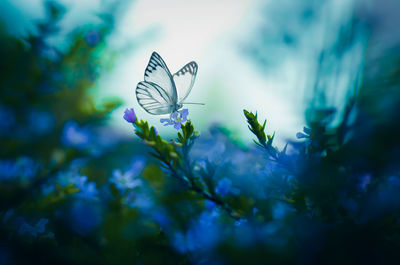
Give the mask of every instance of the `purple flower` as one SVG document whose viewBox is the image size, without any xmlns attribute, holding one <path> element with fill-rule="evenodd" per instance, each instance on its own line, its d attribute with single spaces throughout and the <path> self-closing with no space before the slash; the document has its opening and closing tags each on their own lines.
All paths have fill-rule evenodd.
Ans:
<svg viewBox="0 0 400 265">
<path fill-rule="evenodd" d="M 184 109 L 180 111 L 176 111 L 171 114 L 169 119 L 160 119 L 160 122 L 163 123 L 165 122 L 164 126 L 173 125 L 176 130 L 180 130 L 181 128 L 181 124 L 186 122 L 188 114 L 189 114 L 188 109 Z"/>
<path fill-rule="evenodd" d="M 134 123 L 136 122 L 136 118 L 137 118 L 133 108 L 130 108 L 125 110 L 123 118 L 128 122 L 130 123 Z"/>
</svg>

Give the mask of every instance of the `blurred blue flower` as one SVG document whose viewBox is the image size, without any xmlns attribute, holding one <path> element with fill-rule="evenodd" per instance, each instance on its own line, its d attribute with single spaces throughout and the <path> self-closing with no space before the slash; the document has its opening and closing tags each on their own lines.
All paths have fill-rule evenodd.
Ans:
<svg viewBox="0 0 400 265">
<path fill-rule="evenodd" d="M 279 220 L 284 219 L 288 213 L 288 212 L 292 210 L 293 209 L 289 208 L 287 204 L 281 203 L 277 203 L 272 210 L 272 215 L 274 219 Z"/>
<path fill-rule="evenodd" d="M 244 218 L 239 218 L 241 219 L 236 220 L 234 223 L 235 226 L 239 227 L 247 223 L 248 221 L 248 220 Z"/>
<path fill-rule="evenodd" d="M 358 188 L 362 191 L 366 191 L 368 187 L 372 180 L 372 178 L 371 174 L 366 174 L 360 177 L 360 182 L 358 184 Z"/>
<path fill-rule="evenodd" d="M 221 238 L 220 231 L 221 231 L 220 227 L 217 222 L 217 215 L 206 212 L 201 213 L 198 219 L 193 222 L 189 228 L 186 233 L 178 232 L 175 233 L 172 238 L 172 243 L 175 248 L 181 253 L 185 253 L 189 251 L 193 251 L 197 250 L 206 251 L 212 250 L 218 243 Z"/>
<path fill-rule="evenodd" d="M 253 211 L 253 215 L 255 215 L 259 212 L 258 208 L 255 208 L 254 206 L 252 213 Z"/>
<path fill-rule="evenodd" d="M 15 117 L 14 112 L 13 114 L 12 110 L 0 105 L 0 135 L 6 132 L 14 125 L 16 120 Z"/>
<path fill-rule="evenodd" d="M 208 200 L 205 200 L 205 208 L 210 211 L 213 211 L 216 207 L 216 203 L 212 201 Z"/>
<path fill-rule="evenodd" d="M 7 160 L 0 161 L 0 181 L 8 180 L 19 177 L 19 179 L 24 181 L 29 180 L 36 176 L 39 169 L 40 165 L 30 158 L 25 156 L 19 158 L 15 161 Z"/>
<path fill-rule="evenodd" d="M 128 122 L 131 123 L 135 123 L 137 118 L 133 108 L 130 108 L 125 110 L 123 118 Z"/>
<path fill-rule="evenodd" d="M 48 223 L 48 219 L 44 218 L 42 218 L 37 222 L 35 226 L 33 226 L 29 224 L 22 218 L 18 218 L 17 221 L 20 225 L 18 232 L 21 236 L 27 233 L 34 237 L 37 237 L 38 234 L 42 234 L 45 233 L 46 224 Z"/>
<path fill-rule="evenodd" d="M 165 209 L 155 209 L 152 214 L 152 217 L 157 224 L 162 228 L 164 229 L 168 228 L 171 222 L 170 217 L 169 219 L 168 214 Z"/>
<path fill-rule="evenodd" d="M 48 133 L 54 128 L 55 121 L 53 116 L 49 112 L 36 110 L 32 110 L 29 115 L 29 126 L 31 130 L 34 134 L 41 135 Z"/>
<path fill-rule="evenodd" d="M 37 172 L 39 168 L 39 164 L 37 163 L 32 159 L 24 156 L 17 159 L 16 164 L 17 165 L 20 177 L 26 179 L 30 179 L 36 176 Z"/>
<path fill-rule="evenodd" d="M 6 160 L 2 161 L 0 159 L 0 180 L 5 181 L 3 180 L 8 180 L 18 175 L 18 169 L 16 165 L 17 164 L 10 160 Z"/>
<path fill-rule="evenodd" d="M 388 182 L 391 186 L 398 187 L 396 188 L 400 187 L 400 178 L 397 176 L 391 176 L 388 178 Z"/>
<path fill-rule="evenodd" d="M 132 160 L 131 164 L 129 168 L 134 171 L 138 173 L 136 174 L 140 174 L 143 169 L 145 168 L 146 162 L 146 158 L 143 156 L 138 155 L 140 156 L 135 156 Z"/>
<path fill-rule="evenodd" d="M 89 199 L 95 199 L 99 198 L 97 197 L 99 193 L 97 189 L 96 184 L 95 182 L 88 182 L 86 183 L 80 187 L 79 186 L 79 191 L 77 194 L 78 197 Z"/>
<path fill-rule="evenodd" d="M 215 189 L 215 192 L 218 194 L 222 196 L 228 195 L 231 190 L 232 186 L 232 181 L 228 178 L 224 178 L 220 180 L 219 180 L 217 185 Z"/>
<path fill-rule="evenodd" d="M 62 140 L 63 144 L 70 147 L 74 147 L 79 149 L 87 147 L 89 143 L 90 137 L 90 132 L 87 130 L 79 127 L 77 123 L 73 121 L 68 121 L 64 126 L 62 134 Z"/>
<path fill-rule="evenodd" d="M 134 207 L 144 211 L 149 209 L 153 206 L 154 202 L 152 200 L 148 195 L 144 193 L 141 193 L 133 192 L 132 191 L 128 193 L 123 200 L 123 203 L 133 208 Z"/>
<path fill-rule="evenodd" d="M 186 236 L 181 232 L 176 232 L 172 237 L 172 243 L 175 248 L 178 252 L 183 253 L 187 252 L 188 248 L 187 247 Z"/>
<path fill-rule="evenodd" d="M 181 128 L 181 124 L 186 122 L 187 121 L 188 113 L 189 115 L 188 109 L 184 109 L 180 111 L 176 111 L 171 114 L 169 119 L 160 119 L 161 124 L 162 123 L 165 123 L 164 126 L 173 125 L 176 130 L 180 130 Z"/>
<path fill-rule="evenodd" d="M 94 30 L 87 32 L 85 39 L 89 46 L 95 46 L 100 41 L 101 37 L 100 33 L 98 31 Z"/>
<path fill-rule="evenodd" d="M 132 189 L 142 184 L 141 180 L 137 178 L 145 166 L 145 159 L 142 157 L 137 157 L 133 160 L 132 164 L 128 170 L 123 173 L 121 170 L 117 169 L 112 171 L 112 177 L 110 180 L 111 183 L 114 183 L 117 189 L 121 190 Z"/>
<path fill-rule="evenodd" d="M 77 197 L 88 199 L 97 199 L 98 193 L 99 193 L 97 189 L 96 184 L 95 182 L 88 182 L 88 177 L 79 174 L 74 172 L 67 171 L 65 172 L 60 172 L 57 179 L 57 183 L 61 186 L 64 187 L 72 184 L 75 187 L 79 189 L 79 190 L 76 194 Z"/>
<path fill-rule="evenodd" d="M 113 177 L 109 180 L 116 185 L 117 189 L 121 190 L 130 189 L 131 189 L 140 185 L 142 181 L 134 178 L 137 176 L 136 173 L 131 170 L 125 171 L 127 172 L 122 173 L 121 170 L 115 169 L 117 170 L 113 170 L 112 176 Z"/>
</svg>

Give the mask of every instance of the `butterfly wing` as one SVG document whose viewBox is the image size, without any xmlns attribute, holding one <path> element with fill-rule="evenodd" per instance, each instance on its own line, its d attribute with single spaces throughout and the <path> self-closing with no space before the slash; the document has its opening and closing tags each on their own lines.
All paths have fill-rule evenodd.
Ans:
<svg viewBox="0 0 400 265">
<path fill-rule="evenodd" d="M 163 88 L 156 84 L 150 82 L 144 81 L 138 83 L 136 90 L 136 95 L 138 103 L 149 113 L 155 115 L 168 114 L 173 111 L 173 105 L 169 96 L 167 92 Z"/>
<path fill-rule="evenodd" d="M 159 54 L 155 52 L 153 52 L 145 71 L 144 80 L 145 81 L 156 85 L 164 90 L 169 98 L 169 102 L 176 104 L 177 100 L 177 91 L 170 72 L 167 66 Z"/>
<path fill-rule="evenodd" d="M 192 61 L 186 65 L 176 73 L 173 76 L 173 80 L 175 84 L 176 89 L 178 92 L 178 102 L 180 103 L 185 99 L 186 99 L 190 92 L 194 84 L 194 83 L 196 76 L 198 67 L 196 62 Z"/>
</svg>

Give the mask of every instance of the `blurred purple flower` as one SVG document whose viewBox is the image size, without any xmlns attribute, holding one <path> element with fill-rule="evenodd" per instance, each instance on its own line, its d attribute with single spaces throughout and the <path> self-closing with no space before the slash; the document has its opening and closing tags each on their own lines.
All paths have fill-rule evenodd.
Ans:
<svg viewBox="0 0 400 265">
<path fill-rule="evenodd" d="M 135 123 L 137 118 L 133 108 L 130 108 L 125 110 L 123 118 L 128 122 L 131 123 Z"/>
<path fill-rule="evenodd" d="M 187 121 L 188 113 L 189 115 L 188 109 L 184 109 L 180 111 L 176 111 L 171 114 L 169 119 L 160 119 L 161 124 L 162 123 L 165 123 L 164 126 L 173 125 L 176 130 L 180 130 L 181 128 L 181 124 L 186 122 Z"/>
</svg>

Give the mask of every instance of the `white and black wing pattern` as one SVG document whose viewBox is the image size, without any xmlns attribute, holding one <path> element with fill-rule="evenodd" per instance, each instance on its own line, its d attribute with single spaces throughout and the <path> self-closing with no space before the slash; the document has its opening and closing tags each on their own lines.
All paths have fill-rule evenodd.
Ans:
<svg viewBox="0 0 400 265">
<path fill-rule="evenodd" d="M 173 80 L 175 84 L 176 89 L 178 92 L 178 102 L 180 103 L 185 99 L 186 99 L 190 92 L 194 84 L 194 83 L 196 76 L 198 67 L 196 62 L 192 61 L 186 65 L 176 73 L 173 76 Z"/>
<path fill-rule="evenodd" d="M 138 103 L 149 113 L 155 115 L 168 114 L 173 111 L 173 105 L 166 91 L 158 85 L 154 83 L 144 81 L 138 83 L 136 90 L 136 95 Z"/>
<path fill-rule="evenodd" d="M 177 91 L 170 72 L 167 66 L 159 54 L 155 52 L 153 52 L 149 62 L 146 68 L 144 77 L 144 81 L 155 84 L 163 89 L 167 94 L 171 102 L 175 104 L 177 101 Z"/>
</svg>

